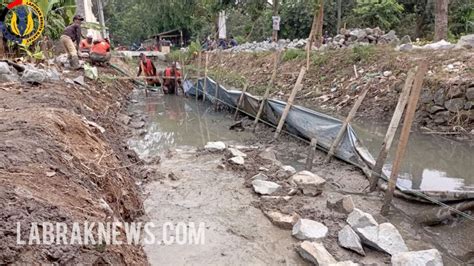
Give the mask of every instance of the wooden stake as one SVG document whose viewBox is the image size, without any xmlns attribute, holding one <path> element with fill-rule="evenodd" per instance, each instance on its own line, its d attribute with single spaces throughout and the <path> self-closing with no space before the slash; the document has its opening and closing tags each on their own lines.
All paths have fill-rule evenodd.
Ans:
<svg viewBox="0 0 474 266">
<path fill-rule="evenodd" d="M 206 95 L 206 91 L 208 75 L 208 68 L 209 54 L 207 53 L 205 53 L 205 73 L 203 85 L 203 102 L 205 102 Z"/>
<path fill-rule="evenodd" d="M 215 110 L 217 110 L 218 104 L 218 93 L 219 87 L 220 87 L 218 82 L 216 82 L 215 91 L 215 96 L 214 94 L 215 100 L 214 106 Z"/>
<path fill-rule="evenodd" d="M 424 77 L 428 69 L 427 61 L 422 61 L 418 68 L 410 95 L 401 134 L 396 153 L 392 168 L 387 190 L 385 194 L 384 203 L 381 210 L 381 215 L 387 215 L 390 208 L 390 205 L 393 198 L 394 191 L 396 187 L 397 180 L 403 157 L 405 153 L 409 138 L 411 128 L 414 118 L 423 83 Z"/>
<path fill-rule="evenodd" d="M 354 73 L 357 80 L 359 76 L 358 75 L 357 69 L 356 65 L 353 65 Z"/>
<path fill-rule="evenodd" d="M 240 107 L 242 106 L 245 95 L 246 92 L 248 87 L 248 83 L 246 81 L 244 84 L 244 87 L 241 93 L 241 97 L 240 95 L 236 110 L 234 116 L 234 120 L 237 120 L 237 118 L 239 111 Z"/>
<path fill-rule="evenodd" d="M 329 163 L 331 159 L 344 136 L 349 123 L 351 122 L 360 106 L 367 94 L 370 88 L 370 84 L 367 84 L 367 86 L 358 98 L 350 112 L 344 121 L 341 128 L 336 137 L 330 148 L 327 156 L 325 160 L 325 163 Z"/>
<path fill-rule="evenodd" d="M 312 45 L 316 29 L 318 28 L 317 24 L 319 20 L 318 16 L 319 10 L 318 8 L 315 8 L 315 10 L 312 25 L 310 33 L 306 47 L 307 53 L 307 64 L 306 68 L 309 70 L 310 66 L 310 55 L 312 47 Z"/>
<path fill-rule="evenodd" d="M 397 130 L 410 95 L 411 90 L 413 83 L 414 78 L 416 70 L 411 69 L 408 74 L 405 85 L 400 96 L 394 113 L 390 124 L 387 131 L 376 162 L 370 177 L 370 192 L 375 191 L 379 178 L 381 175 L 383 166 L 386 159 L 389 151 L 391 147 L 395 134 Z"/>
<path fill-rule="evenodd" d="M 305 168 L 307 171 L 311 171 L 313 166 L 313 162 L 315 154 L 316 144 L 317 146 L 317 140 L 316 138 L 312 138 L 311 141 L 308 153 L 308 156 L 306 162 Z"/>
<path fill-rule="evenodd" d="M 299 90 L 302 88 L 302 83 L 304 76 L 306 72 L 306 68 L 303 66 L 300 71 L 298 78 L 292 91 L 289 98 L 284 110 L 281 118 L 279 122 L 278 126 L 274 135 L 274 141 L 278 138 L 286 120 L 288 114 L 293 104 L 294 99 Z"/>
<path fill-rule="evenodd" d="M 201 78 L 201 74 L 202 60 L 202 51 L 201 46 L 198 54 L 198 68 L 197 72 L 198 80 Z M 198 90 L 196 86 L 196 100 L 198 100 L 199 91 Z M 198 41 L 200 42 L 200 40 L 198 37 Z"/>
<path fill-rule="evenodd" d="M 271 78 L 267 88 L 265 92 L 258 110 L 257 115 L 254 121 L 253 128 L 253 132 L 255 132 L 258 123 L 263 112 L 263 110 L 270 92 L 270 90 L 273 86 L 274 85 L 274 81 L 276 78 L 277 71 L 280 58 L 281 51 L 277 51 L 274 55 L 274 66 Z"/>
</svg>

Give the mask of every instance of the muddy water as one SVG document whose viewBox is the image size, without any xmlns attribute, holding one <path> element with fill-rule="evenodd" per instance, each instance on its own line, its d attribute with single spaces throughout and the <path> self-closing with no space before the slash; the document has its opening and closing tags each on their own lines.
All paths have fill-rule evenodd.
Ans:
<svg viewBox="0 0 474 266">
<path fill-rule="evenodd" d="M 232 121 L 222 113 L 217 113 L 192 99 L 186 99 L 174 96 L 154 96 L 146 99 L 138 90 L 133 96 L 138 103 L 131 107 L 131 112 L 145 112 L 151 121 L 146 127 L 147 134 L 130 140 L 129 144 L 142 157 L 162 156 L 159 172 L 164 178 L 149 184 L 145 187 L 146 199 L 144 203 L 148 219 L 156 225 L 152 232 L 158 240 L 169 240 L 171 236 L 180 239 L 192 231 L 172 231 L 168 225 L 163 231 L 165 223 L 170 223 L 177 227 L 179 223 L 193 223 L 197 228 L 199 224 L 204 223 L 204 244 L 187 243 L 183 245 L 173 242 L 167 244 L 160 242 L 144 247 L 150 263 L 156 265 L 298 265 L 305 264 L 294 250 L 296 243 L 289 230 L 282 230 L 272 225 L 259 209 L 252 206 L 256 196 L 243 185 L 244 181 L 233 172 L 216 168 L 222 160 L 222 154 L 211 154 L 196 156 L 195 147 L 201 147 L 208 141 L 219 140 L 241 142 L 253 137 L 250 133 L 229 131 Z"/>
<path fill-rule="evenodd" d="M 427 191 L 468 190 L 474 190 L 474 158 L 472 155 L 474 151 L 474 146 L 469 144 L 447 139 L 442 137 L 422 134 L 414 131 L 410 136 L 406 154 L 403 160 L 402 171 L 402 175 L 405 180 L 404 185 L 407 188 L 418 189 Z M 379 125 L 365 121 L 363 122 L 358 122 L 353 125 L 357 133 L 374 157 L 378 155 L 388 126 Z M 389 170 L 391 168 L 397 145 L 397 141 L 394 142 L 384 169 Z"/>
</svg>

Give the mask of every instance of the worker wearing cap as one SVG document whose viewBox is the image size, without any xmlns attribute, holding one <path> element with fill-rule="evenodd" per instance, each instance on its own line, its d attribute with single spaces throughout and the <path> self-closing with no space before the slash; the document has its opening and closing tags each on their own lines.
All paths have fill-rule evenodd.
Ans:
<svg viewBox="0 0 474 266">
<path fill-rule="evenodd" d="M 86 39 L 81 40 L 79 47 L 80 52 L 83 53 L 90 53 L 90 50 L 93 44 L 93 35 L 92 33 L 88 33 Z"/>
<path fill-rule="evenodd" d="M 164 71 L 163 84 L 164 82 L 163 90 L 165 94 L 177 94 L 179 86 L 181 85 L 181 72 L 179 71 L 180 67 L 175 61 L 171 66 L 172 67 L 167 67 Z"/>
<path fill-rule="evenodd" d="M 81 25 L 84 18 L 79 15 L 75 15 L 73 19 L 73 23 L 65 28 L 64 32 L 60 38 L 60 40 L 66 52 L 67 52 L 71 67 L 71 68 L 76 69 L 80 68 L 79 63 L 78 50 L 77 48 L 79 45 L 81 38 Z"/>
<path fill-rule="evenodd" d="M 109 62 L 111 57 L 110 50 L 110 44 L 108 38 L 100 40 L 95 40 L 90 50 L 90 58 L 91 62 L 93 65 L 97 64 L 108 63 Z"/>
</svg>

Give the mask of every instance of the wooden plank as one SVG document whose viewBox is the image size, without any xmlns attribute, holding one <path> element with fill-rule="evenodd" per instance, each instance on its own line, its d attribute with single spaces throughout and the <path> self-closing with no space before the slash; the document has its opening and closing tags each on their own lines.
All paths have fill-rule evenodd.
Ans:
<svg viewBox="0 0 474 266">
<path fill-rule="evenodd" d="M 208 76 L 208 68 L 209 58 L 209 54 L 207 53 L 205 53 L 205 72 L 203 86 L 203 102 L 205 101 L 206 95 L 207 80 Z"/>
<path fill-rule="evenodd" d="M 280 120 L 275 133 L 274 136 L 274 140 L 276 140 L 279 136 L 286 120 L 288 114 L 293 104 L 293 102 L 298 92 L 302 87 L 302 83 L 304 76 L 306 72 L 306 67 L 303 66 L 301 69 L 298 77 L 294 87 L 291 93 L 287 103 L 283 112 Z"/>
<path fill-rule="evenodd" d="M 405 153 L 409 138 L 410 132 L 415 115 L 416 110 L 418 101 L 420 97 L 423 81 L 428 68 L 427 61 L 422 61 L 419 66 L 417 71 L 411 92 L 406 112 L 401 134 L 396 153 L 392 168 L 387 190 L 385 194 L 384 201 L 381 211 L 381 214 L 384 215 L 388 214 L 396 185 L 403 157 Z"/>
<path fill-rule="evenodd" d="M 236 110 L 234 116 L 234 120 L 237 120 L 237 117 L 241 107 L 242 106 L 246 91 L 247 91 L 248 86 L 248 82 L 245 82 L 244 85 L 244 87 L 239 98 L 239 99 Z"/>
<path fill-rule="evenodd" d="M 215 91 L 214 99 L 215 97 L 214 109 L 217 110 L 218 104 L 218 91 L 220 86 L 218 82 L 216 82 Z"/>
<path fill-rule="evenodd" d="M 305 168 L 307 171 L 311 171 L 313 167 L 313 164 L 315 153 L 317 143 L 317 139 L 316 138 L 312 138 L 311 141 L 309 148 L 308 155 L 306 162 Z"/>
<path fill-rule="evenodd" d="M 378 180 L 382 173 L 382 169 L 389 152 L 396 132 L 398 128 L 410 94 L 414 79 L 416 68 L 409 71 L 404 87 L 400 96 L 395 110 L 389 126 L 385 136 L 384 141 L 381 147 L 377 160 L 370 177 L 370 192 L 374 191 L 377 187 Z"/>
<path fill-rule="evenodd" d="M 367 84 L 366 88 L 364 90 L 358 98 L 350 112 L 344 121 L 341 128 L 332 144 L 330 148 L 327 156 L 325 160 L 325 163 L 329 163 L 336 150 L 343 138 L 347 129 L 348 124 L 351 122 L 360 106 L 367 94 L 370 88 L 370 84 Z"/>
<path fill-rule="evenodd" d="M 263 97 L 253 125 L 253 132 L 255 132 L 256 128 L 257 125 L 263 112 L 263 110 L 270 92 L 270 89 L 273 87 L 274 83 L 275 78 L 276 80 L 277 71 L 279 63 L 281 52 L 279 50 L 275 52 L 274 57 L 274 66 L 271 78 L 268 85 Z"/>
</svg>

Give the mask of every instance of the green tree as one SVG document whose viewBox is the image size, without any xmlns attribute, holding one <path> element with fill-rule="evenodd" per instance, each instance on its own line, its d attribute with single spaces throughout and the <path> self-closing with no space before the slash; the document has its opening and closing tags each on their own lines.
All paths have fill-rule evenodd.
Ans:
<svg viewBox="0 0 474 266">
<path fill-rule="evenodd" d="M 374 27 L 379 26 L 380 28 L 388 30 L 397 25 L 400 21 L 400 17 L 404 9 L 403 5 L 399 4 L 396 0 L 357 0 L 357 5 L 354 11 L 353 15 L 359 26 L 366 27 Z"/>
</svg>

